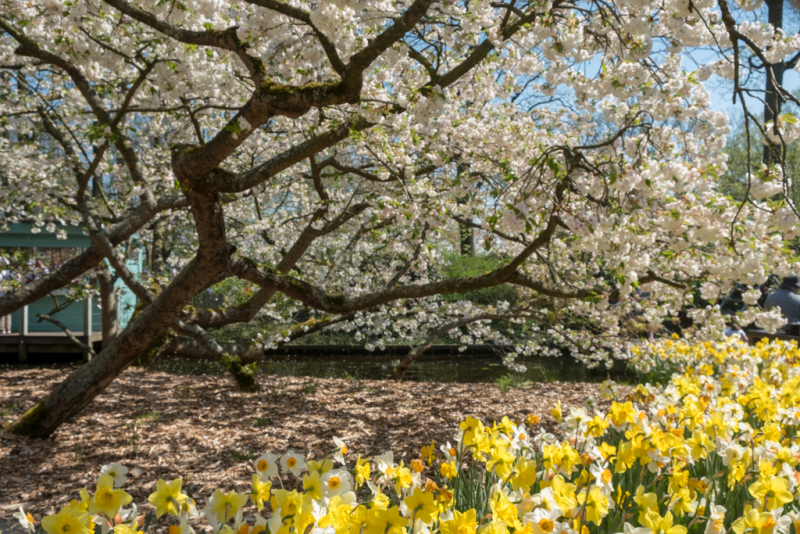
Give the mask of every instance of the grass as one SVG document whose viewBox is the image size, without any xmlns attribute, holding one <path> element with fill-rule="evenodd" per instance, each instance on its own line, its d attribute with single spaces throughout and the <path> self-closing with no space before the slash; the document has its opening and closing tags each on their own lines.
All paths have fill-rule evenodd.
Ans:
<svg viewBox="0 0 800 534">
<path fill-rule="evenodd" d="M 14 405 L 0 406 L 0 417 L 8 417 L 14 414 L 14 412 L 17 407 L 17 405 L 13 404 Z"/>
<path fill-rule="evenodd" d="M 163 413 L 156 411 L 151 411 L 137 416 L 134 418 L 138 421 L 154 421 L 162 417 Z"/>
<path fill-rule="evenodd" d="M 537 365 L 529 368 L 538 372 L 541 377 L 541 383 L 549 383 L 554 381 L 553 377 L 546 367 L 541 365 Z"/>
<path fill-rule="evenodd" d="M 512 388 L 521 388 L 527 385 L 527 381 L 525 376 L 521 374 L 506 374 L 495 381 L 501 393 L 505 393 Z"/>
<path fill-rule="evenodd" d="M 253 460 L 258 457 L 257 453 L 248 448 L 241 450 L 227 450 L 223 452 L 223 455 L 229 458 L 241 461 L 249 460 Z"/>
<path fill-rule="evenodd" d="M 254 419 L 253 420 L 253 426 L 258 427 L 265 427 L 273 424 L 272 420 L 268 417 L 258 417 Z"/>
</svg>

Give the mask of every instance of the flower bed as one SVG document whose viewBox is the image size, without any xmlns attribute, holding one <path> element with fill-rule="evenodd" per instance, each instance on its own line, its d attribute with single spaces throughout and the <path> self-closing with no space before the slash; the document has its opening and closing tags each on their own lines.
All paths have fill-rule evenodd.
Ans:
<svg viewBox="0 0 800 534">
<path fill-rule="evenodd" d="M 604 393 L 614 399 L 607 415 L 573 407 L 564 415 L 558 402 L 551 413 L 563 425 L 566 438 L 562 442 L 543 430 L 534 435 L 527 429 L 537 423 L 535 415 L 522 422 L 504 418 L 490 426 L 470 416 L 462 422 L 453 442 L 423 447 L 417 460 L 395 462 L 391 452 L 346 465 L 347 444 L 334 437 L 334 450 L 322 461 L 307 461 L 290 450 L 280 457 L 267 453 L 255 460 L 249 493 L 215 491 L 201 511 L 189 495 L 183 494 L 181 480 L 159 480 L 146 505 L 138 509 L 124 489 L 128 470 L 121 464 L 104 465 L 93 493 L 81 489 L 79 498 L 37 524 L 22 510 L 16 515 L 24 528 L 32 532 L 39 528 L 50 534 L 88 534 L 93 530 L 126 534 L 168 527 L 169 534 L 189 534 L 196 530 L 226 534 L 418 534 L 508 534 L 583 534 L 623 532 L 627 534 L 728 534 L 794 534 L 800 523 L 796 498 L 800 475 L 796 468 L 800 454 L 796 433 L 800 418 L 800 353 L 796 345 L 778 341 L 753 347 L 734 342 L 718 344 L 669 340 L 642 348 L 637 359 L 667 362 L 679 370 L 665 386 L 640 385 L 628 398 L 618 398 L 615 384 L 605 383 Z"/>
</svg>

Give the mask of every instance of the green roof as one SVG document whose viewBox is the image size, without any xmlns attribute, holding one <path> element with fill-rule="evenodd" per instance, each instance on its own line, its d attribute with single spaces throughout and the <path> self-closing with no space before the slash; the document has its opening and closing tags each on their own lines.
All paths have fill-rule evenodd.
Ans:
<svg viewBox="0 0 800 534">
<path fill-rule="evenodd" d="M 57 233 L 49 233 L 45 227 L 37 227 L 41 232 L 33 233 L 34 223 L 13 223 L 9 225 L 9 231 L 5 232 L 0 231 L 0 247 L 24 247 L 57 248 L 82 247 L 87 248 L 91 246 L 91 241 L 87 231 L 83 227 L 73 226 L 56 225 L 56 229 L 66 231 L 67 239 L 57 239 Z"/>
</svg>

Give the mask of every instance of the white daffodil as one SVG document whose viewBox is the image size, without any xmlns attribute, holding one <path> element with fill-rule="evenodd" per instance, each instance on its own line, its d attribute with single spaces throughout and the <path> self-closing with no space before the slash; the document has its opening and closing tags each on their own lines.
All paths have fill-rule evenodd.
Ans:
<svg viewBox="0 0 800 534">
<path fill-rule="evenodd" d="M 101 475 L 106 474 L 110 475 L 114 480 L 114 487 L 118 488 L 125 484 L 127 480 L 126 475 L 130 472 L 128 468 L 118 463 L 114 462 L 101 467 Z"/>
<path fill-rule="evenodd" d="M 708 520 L 706 525 L 705 534 L 720 534 L 726 531 L 724 524 L 725 516 L 727 511 L 725 507 L 713 504 L 709 508 Z"/>
<path fill-rule="evenodd" d="M 270 532 L 275 533 L 283 526 L 282 513 L 279 507 L 267 521 L 267 525 Z"/>
<path fill-rule="evenodd" d="M 375 461 L 379 472 L 388 477 L 391 473 L 395 466 L 393 459 L 393 451 L 388 451 L 384 453 L 375 457 Z"/>
<path fill-rule="evenodd" d="M 575 430 L 585 434 L 587 426 L 587 421 L 591 419 L 584 408 L 574 408 L 570 408 L 570 414 L 565 418 L 564 422 L 569 429 Z"/>
<path fill-rule="evenodd" d="M 180 502 L 179 516 L 183 521 L 183 518 L 192 519 L 196 518 L 200 516 L 196 506 L 196 502 L 191 498 L 187 498 Z"/>
<path fill-rule="evenodd" d="M 333 439 L 336 449 L 333 454 L 334 461 L 339 461 L 342 465 L 346 465 L 345 457 L 348 452 L 347 446 L 342 439 L 334 436 Z"/>
<path fill-rule="evenodd" d="M 212 511 L 214 506 L 215 500 L 213 494 L 212 495 L 207 502 L 205 507 L 201 513 L 200 516 L 206 519 L 214 532 L 219 529 L 220 525 L 215 511 Z"/>
<path fill-rule="evenodd" d="M 546 509 L 551 510 L 560 510 L 553 491 L 551 487 L 547 487 L 539 493 L 533 496 L 533 498 L 537 506 L 540 505 L 544 505 Z"/>
<path fill-rule="evenodd" d="M 546 444 L 552 444 L 555 440 L 555 436 L 551 433 L 547 432 L 542 428 L 539 433 L 533 438 L 534 443 L 540 450 Z"/>
<path fill-rule="evenodd" d="M 34 517 L 32 517 L 30 513 L 26 513 L 22 507 L 20 507 L 18 512 L 14 513 L 12 517 L 16 518 L 24 531 L 29 532 L 33 534 L 36 530 Z"/>
<path fill-rule="evenodd" d="M 794 512 L 790 511 L 785 515 L 791 522 L 795 528 L 795 532 L 800 532 L 800 512 Z M 716 532 L 712 534 L 717 534 Z"/>
<path fill-rule="evenodd" d="M 771 513 L 775 522 L 774 532 L 777 532 L 781 534 L 788 534 L 790 530 L 790 526 L 793 522 L 791 518 L 787 515 L 783 515 L 784 510 L 782 506 L 772 511 Z"/>
<path fill-rule="evenodd" d="M 179 526 L 169 526 L 169 534 L 195 534 L 194 530 L 188 523 L 190 517 L 182 517 Z"/>
<path fill-rule="evenodd" d="M 278 475 L 278 457 L 271 453 L 266 453 L 258 457 L 254 462 L 255 468 L 262 480 L 266 481 Z"/>
<path fill-rule="evenodd" d="M 652 534 L 652 530 L 648 528 L 642 527 L 636 527 L 626 521 L 623 526 L 623 532 L 616 534 Z"/>
<path fill-rule="evenodd" d="M 334 470 L 326 473 L 322 476 L 322 486 L 323 494 L 328 498 L 346 493 L 352 491 L 352 477 L 346 470 Z"/>
<path fill-rule="evenodd" d="M 283 472 L 291 471 L 294 476 L 297 477 L 306 469 L 306 463 L 301 455 L 298 454 L 291 450 L 289 450 L 280 458 L 280 464 Z"/>
<path fill-rule="evenodd" d="M 92 521 L 95 526 L 100 528 L 100 534 L 107 534 L 112 531 L 112 527 L 107 518 L 98 514 L 96 514 L 91 516 Z"/>
<path fill-rule="evenodd" d="M 522 491 L 521 489 L 515 492 L 513 491 L 509 493 L 508 497 L 510 502 L 514 503 L 518 511 L 519 517 L 523 517 L 526 514 L 531 512 L 536 508 L 537 504 L 533 496 L 528 492 Z"/>
<path fill-rule="evenodd" d="M 551 534 L 555 529 L 556 522 L 562 514 L 561 510 L 557 508 L 552 510 L 547 510 L 543 508 L 537 508 L 536 510 L 523 516 L 523 523 L 530 524 L 533 529 L 535 534 Z"/>
<path fill-rule="evenodd" d="M 447 443 L 440 446 L 440 449 L 444 455 L 447 463 L 456 461 L 457 457 L 457 449 L 451 445 L 449 441 Z"/>
<path fill-rule="evenodd" d="M 510 438 L 511 450 L 517 452 L 530 448 L 531 444 L 530 435 L 523 424 L 517 427 L 516 427 L 512 437 Z"/>
<path fill-rule="evenodd" d="M 130 509 L 121 509 L 119 513 L 121 519 L 123 523 L 136 521 L 135 520 L 138 515 L 138 508 L 136 504 L 132 503 Z"/>
<path fill-rule="evenodd" d="M 613 475 L 611 471 L 604 466 L 596 463 L 591 465 L 590 469 L 590 473 L 595 479 L 595 484 L 601 488 L 603 492 L 609 500 L 610 504 L 614 502 L 611 496 L 614 490 L 612 483 L 612 479 Z"/>
</svg>

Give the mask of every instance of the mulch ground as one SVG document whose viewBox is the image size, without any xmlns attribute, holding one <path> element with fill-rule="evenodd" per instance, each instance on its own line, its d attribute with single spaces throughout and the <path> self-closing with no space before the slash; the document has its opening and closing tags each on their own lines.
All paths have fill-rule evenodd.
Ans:
<svg viewBox="0 0 800 534">
<path fill-rule="evenodd" d="M 470 414 L 489 423 L 506 415 L 519 421 L 532 413 L 542 418 L 540 426 L 554 433 L 557 429 L 548 409 L 559 399 L 563 407 L 578 406 L 590 397 L 600 400 L 597 384 L 552 382 L 501 392 L 495 384 L 465 384 L 259 376 L 262 392 L 255 394 L 239 393 L 225 376 L 182 376 L 130 368 L 78 415 L 69 420 L 48 440 L 27 440 L 0 433 L 0 518 L 8 519 L 21 504 L 38 518 L 55 512 L 86 486 L 92 491 L 102 465 L 116 460 L 132 470 L 125 488 L 138 504 L 144 503 L 160 478 L 184 477 L 184 490 L 196 500 L 199 509 L 216 488 L 248 491 L 253 459 L 267 451 L 279 454 L 289 449 L 320 460 L 333 447 L 332 436 L 343 437 L 348 445 L 350 467 L 358 455 L 371 456 L 393 449 L 396 461 L 418 458 L 421 445 L 453 441 L 460 421 Z M 46 394 L 51 386 L 65 377 L 71 369 L 45 370 L 0 370 L 0 426 L 12 421 Z"/>
</svg>

